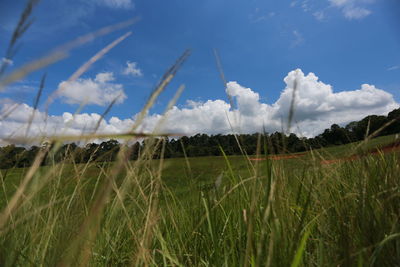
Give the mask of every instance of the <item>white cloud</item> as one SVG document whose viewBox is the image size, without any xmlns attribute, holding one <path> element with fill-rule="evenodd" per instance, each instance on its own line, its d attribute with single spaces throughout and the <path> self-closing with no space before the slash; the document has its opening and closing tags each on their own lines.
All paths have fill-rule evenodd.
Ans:
<svg viewBox="0 0 400 267">
<path fill-rule="evenodd" d="M 10 59 L 4 58 L 5 57 L 1 58 L 0 63 L 0 65 L 4 64 L 7 65 L 12 66 L 14 62 Z"/>
<path fill-rule="evenodd" d="M 353 0 L 328 0 L 330 1 L 332 5 L 340 7 L 347 5 L 353 2 Z"/>
<path fill-rule="evenodd" d="M 136 77 L 140 77 L 143 76 L 142 70 L 137 66 L 137 62 L 133 62 L 127 61 L 126 63 L 127 67 L 124 69 L 123 74 L 126 75 L 131 75 Z"/>
<path fill-rule="evenodd" d="M 190 134 L 203 133 L 215 134 L 232 132 L 232 128 L 240 132 L 249 133 L 260 131 L 265 127 L 269 132 L 282 130 L 282 121 L 287 120 L 293 93 L 294 84 L 296 84 L 295 109 L 294 120 L 298 128 L 298 133 L 308 136 L 317 134 L 334 123 L 345 124 L 372 114 L 384 114 L 400 106 L 395 102 L 392 95 L 371 85 L 364 84 L 357 90 L 338 92 L 334 92 L 332 86 L 321 82 L 315 74 L 311 73 L 306 75 L 298 69 L 289 73 L 284 80 L 286 87 L 276 102 L 271 104 L 261 103 L 259 94 L 251 89 L 242 86 L 236 82 L 229 82 L 226 91 L 233 97 L 237 104 L 237 109 L 232 110 L 228 102 L 221 100 L 209 100 L 203 103 L 188 100 L 187 107 L 183 108 L 175 107 L 167 113 L 165 124 L 161 129 L 167 132 Z M 144 122 L 143 130 L 151 131 L 162 117 L 158 114 L 148 115 Z"/>
<path fill-rule="evenodd" d="M 259 94 L 253 91 L 249 88 L 245 88 L 240 85 L 236 82 L 229 82 L 226 90 L 227 94 L 234 98 L 236 98 L 238 108 L 243 115 L 248 116 L 255 116 L 259 110 L 259 104 L 260 106 L 259 98 L 260 100 Z"/>
<path fill-rule="evenodd" d="M 60 83 L 58 88 L 59 94 L 66 103 L 73 104 L 79 104 L 83 103 L 104 106 L 110 103 L 117 98 L 116 104 L 121 103 L 127 98 L 124 92 L 122 84 L 112 83 L 115 79 L 112 72 L 105 72 L 103 73 L 98 73 L 94 79 L 89 78 L 87 79 L 79 79 L 75 81 L 69 82 L 64 81 Z"/>
<path fill-rule="evenodd" d="M 364 5 L 369 4 L 374 2 L 374 0 L 329 0 L 329 1 L 333 7 L 336 7 L 340 9 L 345 17 L 350 20 L 357 19 L 361 19 L 365 17 L 366 17 L 372 13 L 372 11 L 364 7 Z"/>
<path fill-rule="evenodd" d="M 346 18 L 351 20 L 354 19 L 361 19 L 371 14 L 371 11 L 367 9 L 360 7 L 354 6 L 351 6 L 343 8 L 343 13 Z"/>
<path fill-rule="evenodd" d="M 95 81 L 99 82 L 100 83 L 106 83 L 110 81 L 113 81 L 115 79 L 113 73 L 111 72 L 105 72 L 101 73 L 98 73 L 96 76 Z"/>
<path fill-rule="evenodd" d="M 96 3 L 105 5 L 106 6 L 111 8 L 122 9 L 130 9 L 134 7 L 134 2 L 133 4 L 132 0 L 99 0 L 101 1 L 96 1 Z"/>
<path fill-rule="evenodd" d="M 296 47 L 300 45 L 304 42 L 304 38 L 302 34 L 299 31 L 295 30 L 292 32 L 294 39 L 291 44 L 292 49 L 293 48 Z"/>
<path fill-rule="evenodd" d="M 313 15 L 317 20 L 322 21 L 325 19 L 325 15 L 324 11 L 317 11 L 313 13 Z"/>
<path fill-rule="evenodd" d="M 370 6 L 377 0 L 326 0 L 330 4 L 322 9 L 321 4 L 316 5 L 316 1 L 311 2 L 311 4 L 309 0 L 304 0 L 300 2 L 292 1 L 291 7 L 298 5 L 304 12 L 312 14 L 318 21 L 325 21 L 329 15 L 328 9 L 338 9 L 343 15 L 346 19 L 351 20 L 359 20 L 369 16 L 372 12 Z"/>
<path fill-rule="evenodd" d="M 296 88 L 294 120 L 297 121 L 300 128 L 307 135 L 314 135 L 334 123 L 343 124 L 360 119 L 368 115 L 375 114 L 384 114 L 400 106 L 395 102 L 392 95 L 371 85 L 363 84 L 360 89 L 335 93 L 331 85 L 321 82 L 315 74 L 311 73 L 306 75 L 299 69 L 289 73 L 284 80 L 287 85 L 280 97 L 273 105 L 276 111 L 274 118 L 276 119 L 279 117 L 283 118 L 287 117 L 288 111 L 292 98 L 294 85 L 296 80 Z"/>
<path fill-rule="evenodd" d="M 398 65 L 397 65 L 387 68 L 387 71 L 391 71 L 400 69 L 400 66 Z"/>
<path fill-rule="evenodd" d="M 271 11 L 267 12 L 265 11 L 261 11 L 261 9 L 257 7 L 258 8 L 255 8 L 254 12 L 249 15 L 249 18 L 252 23 L 256 23 L 260 22 L 265 21 L 274 17 L 277 15 L 275 12 Z"/>
<path fill-rule="evenodd" d="M 101 119 L 98 132 L 112 134 L 129 131 L 133 123 L 133 119 L 127 119 L 123 120 L 113 117 L 108 120 L 102 119 L 100 115 L 95 113 L 86 113 L 74 115 L 68 112 L 64 112 L 61 116 L 48 116 L 43 112 L 36 110 L 33 122 L 29 132 L 30 136 L 47 136 L 64 134 L 67 135 L 79 135 L 83 133 L 92 133 L 95 129 L 100 119 Z M 28 122 L 33 112 L 33 108 L 24 103 L 18 106 L 8 117 L 0 122 L 0 144 L 5 142 L 1 142 L 1 138 L 7 138 L 19 136 L 24 136 Z M 0 106 L 0 110 L 1 114 L 11 109 L 14 104 L 12 101 L 1 101 Z"/>
<path fill-rule="evenodd" d="M 309 12 L 311 9 L 309 5 L 309 0 L 303 0 L 303 2 L 301 4 L 301 8 L 302 8 L 304 12 Z"/>
<path fill-rule="evenodd" d="M 14 93 L 18 94 L 22 93 L 22 94 L 34 92 L 38 89 L 39 85 L 37 85 L 27 82 L 28 83 L 22 82 L 21 82 L 7 86 L 3 92 Z"/>
<path fill-rule="evenodd" d="M 158 131 L 191 135 L 197 133 L 220 134 L 227 134 L 233 131 L 241 133 L 253 133 L 265 129 L 270 132 L 279 131 L 285 127 L 295 86 L 295 103 L 293 123 L 293 129 L 296 133 L 306 136 L 312 136 L 320 133 L 334 123 L 343 125 L 372 114 L 386 114 L 399 106 L 391 94 L 368 84 L 362 84 L 360 89 L 338 92 L 334 92 L 332 86 L 322 82 L 313 72 L 306 75 L 298 69 L 288 73 L 284 80 L 286 86 L 277 100 L 270 105 L 262 102 L 258 93 L 235 82 L 228 82 L 226 92 L 237 102 L 237 108 L 232 109 L 227 101 L 217 99 L 200 102 L 188 100 L 186 106 L 181 108 L 175 106 L 167 112 L 167 116 Z M 73 115 L 67 112 L 60 116 L 47 116 L 47 124 L 43 123 L 47 115 L 39 111 L 32 126 L 31 134 L 79 134 L 92 131 L 100 118 L 97 113 Z M 26 124 L 33 108 L 23 103 L 11 116 L 0 122 L 0 137 L 6 137 L 14 133 L 20 135 L 25 133 Z M 135 120 L 136 116 L 132 118 L 122 119 L 115 117 L 102 121 L 98 132 L 111 133 L 119 133 L 129 130 Z M 145 118 L 139 130 L 150 133 L 160 123 L 162 116 L 158 114 L 151 114 Z M 2 114 L 12 104 L 8 101 L 0 101 Z M 108 80 L 107 75 L 103 75 L 98 78 Z"/>
</svg>

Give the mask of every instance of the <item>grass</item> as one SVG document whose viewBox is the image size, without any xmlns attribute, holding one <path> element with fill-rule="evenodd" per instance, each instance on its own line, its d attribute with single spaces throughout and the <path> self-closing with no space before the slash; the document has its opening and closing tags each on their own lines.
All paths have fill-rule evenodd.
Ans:
<svg viewBox="0 0 400 267">
<path fill-rule="evenodd" d="M 318 154 L 319 154 L 323 157 L 329 158 L 332 157 L 345 157 L 354 154 L 367 151 L 375 148 L 379 148 L 391 144 L 396 141 L 396 135 L 390 135 L 388 136 L 384 136 L 372 139 L 365 143 L 362 141 L 339 146 L 334 146 L 325 148 L 321 150 L 318 150 Z"/>
<path fill-rule="evenodd" d="M 121 173 L 111 176 L 117 163 L 75 165 L 67 162 L 38 168 L 13 212 L 0 232 L 0 262 L 5 266 L 54 265 L 69 266 L 81 265 L 100 266 L 128 265 L 191 266 L 394 266 L 400 261 L 399 215 L 400 207 L 399 166 L 398 154 L 370 155 L 354 161 L 321 166 L 319 159 L 310 157 L 256 162 L 248 161 L 245 156 L 223 157 L 183 158 L 159 160 L 150 160 L 145 157 L 133 162 L 125 162 Z M 1 184 L 4 193 L 0 203 L 3 211 L 28 169 L 2 170 Z M 110 188 L 102 210 L 96 209 L 105 193 L 103 188 L 110 184 Z M 352 145 L 328 149 L 341 154 Z M 375 146 L 384 144 L 390 137 L 376 139 Z M 222 183 L 216 186 L 216 178 L 222 174 Z M 330 150 L 318 153 L 336 154 Z"/>
<path fill-rule="evenodd" d="M 187 50 L 166 73 L 154 90 L 130 131 L 117 136 L 106 136 L 95 133 L 78 137 L 59 136 L 48 139 L 55 144 L 51 149 L 56 151 L 65 138 L 79 138 L 83 140 L 112 137 L 130 140 L 146 136 L 151 140 L 137 161 L 128 161 L 129 153 L 123 146 L 114 163 L 101 163 L 75 164 L 73 158 L 41 168 L 46 148 L 41 150 L 31 168 L 0 170 L 0 266 L 311 266 L 398 266 L 400 259 L 400 200 L 399 153 L 367 155 L 354 160 L 323 164 L 323 160 L 345 157 L 392 142 L 394 137 L 377 138 L 361 144 L 352 144 L 315 151 L 300 157 L 280 160 L 251 161 L 247 156 L 188 158 L 152 160 L 155 147 L 164 145 L 162 139 L 152 139 L 156 133 L 145 135 L 135 131 L 158 96 L 168 84 L 189 55 Z M 74 48 L 95 38 L 134 23 L 135 19 L 109 26 L 80 37 L 45 56 L 8 74 L 5 65 L 0 66 L 0 90 L 28 74 L 64 58 Z M 12 58 L 18 40 L 31 23 L 30 13 L 38 1 L 30 0 L 21 16 L 6 55 L 8 59 Z M 68 81 L 76 80 L 97 60 L 127 35 L 123 35 L 83 64 Z M 215 52 L 222 81 L 226 83 L 219 58 Z M 293 115 L 295 100 L 293 96 L 289 118 Z M 0 116 L 4 120 L 15 108 Z M 46 109 L 53 100 L 52 95 L 46 102 Z M 174 98 L 167 107 L 173 107 Z M 112 102 L 104 113 L 111 109 Z M 39 92 L 35 106 L 39 103 Z"/>
</svg>

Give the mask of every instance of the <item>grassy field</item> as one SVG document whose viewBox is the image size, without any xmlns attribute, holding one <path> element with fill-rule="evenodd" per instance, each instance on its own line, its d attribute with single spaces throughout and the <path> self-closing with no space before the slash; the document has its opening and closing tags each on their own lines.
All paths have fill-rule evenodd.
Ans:
<svg viewBox="0 0 400 267">
<path fill-rule="evenodd" d="M 34 119 L 34 111 L 27 122 L 25 135 L 13 142 L 40 143 L 45 138 L 53 145 L 40 150 L 31 168 L 0 170 L 0 266 L 266 266 L 400 266 L 400 178 L 399 150 L 381 154 L 376 148 L 383 148 L 397 140 L 394 136 L 381 137 L 364 142 L 322 149 L 301 154 L 285 155 L 283 159 L 263 155 L 226 157 L 221 150 L 221 157 L 181 158 L 152 160 L 157 147 L 165 147 L 162 139 L 150 139 L 156 136 L 175 136 L 176 133 L 157 134 L 163 119 L 150 135 L 139 132 L 145 116 L 191 53 L 187 49 L 166 72 L 154 89 L 128 132 L 111 135 L 97 131 L 101 121 L 108 113 L 118 98 L 109 103 L 93 132 L 82 130 L 81 136 L 35 136 L 30 140 L 29 130 Z M 57 163 L 41 166 L 46 154 L 53 156 L 64 140 L 84 141 L 114 138 L 132 141 L 149 136 L 149 140 L 137 161 L 129 161 L 129 151 L 122 145 L 115 162 L 109 163 L 94 162 L 85 164 L 74 164 L 73 158 Z M 68 56 L 70 51 L 94 39 L 135 24 L 137 17 L 78 37 L 44 56 L 22 65 L 11 72 L 4 72 L 10 63 L 0 63 L 0 89 L 19 81 L 31 73 L 46 68 Z M 39 1 L 29 0 L 25 7 L 10 40 L 3 62 L 10 61 L 18 49 L 20 39 L 33 22 L 32 11 Z M 76 82 L 94 63 L 132 33 L 127 32 L 100 50 L 73 73 L 66 82 Z M 43 75 L 33 108 L 37 111 L 47 75 Z M 295 82 L 292 101 L 289 110 L 287 132 L 290 132 L 295 104 Z M 60 91 L 61 87 L 49 95 L 43 107 L 46 111 Z M 221 77 L 226 87 L 225 77 L 216 49 L 214 52 Z M 167 110 L 173 107 L 183 89 L 183 84 L 168 105 Z M 10 115 L 18 104 L 1 114 L 2 120 Z"/>
<path fill-rule="evenodd" d="M 355 160 L 321 164 L 323 160 L 353 155 L 359 148 L 358 143 L 344 146 L 327 148 L 292 159 L 253 161 L 244 156 L 224 157 L 183 158 L 151 160 L 151 149 L 135 162 L 125 161 L 123 155 L 114 163 L 96 163 L 76 165 L 70 162 L 44 167 L 34 166 L 29 169 L 1 170 L 0 266 L 74 266 L 78 265 L 105 266 L 145 265 L 158 266 L 396 266 L 400 261 L 400 187 L 398 153 L 367 155 Z M 394 140 L 394 136 L 372 139 L 363 150 L 387 145 Z"/>
</svg>

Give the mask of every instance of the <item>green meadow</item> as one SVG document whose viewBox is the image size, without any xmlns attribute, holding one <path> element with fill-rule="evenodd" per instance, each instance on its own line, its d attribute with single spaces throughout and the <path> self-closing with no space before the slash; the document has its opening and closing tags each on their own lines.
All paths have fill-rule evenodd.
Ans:
<svg viewBox="0 0 400 267">
<path fill-rule="evenodd" d="M 400 204 L 399 153 L 395 150 L 384 153 L 378 149 L 394 142 L 395 136 L 385 136 L 368 141 L 312 151 L 291 158 L 275 159 L 263 155 L 253 156 L 227 156 L 212 157 L 163 159 L 151 160 L 152 150 L 150 146 L 137 161 L 126 161 L 122 150 L 116 162 L 102 163 L 74 164 L 73 159 L 47 166 L 34 165 L 30 168 L 1 170 L 0 262 L 2 266 L 172 266 L 396 266 L 400 261 Z M 257 162 L 251 158 L 263 158 Z"/>
<path fill-rule="evenodd" d="M 126 132 L 113 134 L 100 131 L 101 123 L 121 95 L 113 99 L 107 106 L 93 129 L 83 130 L 80 135 L 54 135 L 44 132 L 44 136 L 30 135 L 47 76 L 43 75 L 28 119 L 21 129 L 25 131 L 25 135 L 11 135 L 2 142 L 19 144 L 48 144 L 36 149 L 28 168 L 0 169 L 0 266 L 227 266 L 291 266 L 400 266 L 400 181 L 399 140 L 397 135 L 376 137 L 399 120 L 396 110 L 391 118 L 374 117 L 379 124 L 375 124 L 370 116 L 363 120 L 364 127 L 359 132 L 364 141 L 299 153 L 275 155 L 248 155 L 239 138 L 234 138 L 243 154 L 239 156 L 227 156 L 221 146 L 219 156 L 201 157 L 162 158 L 166 151 L 165 139 L 180 133 L 159 133 L 166 114 L 175 104 L 184 87 L 180 86 L 155 128 L 149 133 L 139 132 L 147 114 L 190 54 L 190 50 L 186 50 L 162 77 Z M 23 10 L 12 36 L 5 55 L 0 64 L 0 91 L 10 85 L 67 57 L 72 49 L 135 23 L 136 18 L 105 27 L 77 38 L 44 56 L 10 72 L 5 72 L 18 48 L 19 40 L 32 23 L 31 13 L 39 1 L 29 0 Z M 103 162 L 94 160 L 96 151 L 90 152 L 85 163 L 77 163 L 78 154 L 64 152 L 66 157 L 55 159 L 65 142 L 76 141 L 84 144 L 90 141 L 116 139 L 125 141 L 115 152 L 115 161 Z M 95 54 L 76 70 L 66 82 L 75 82 L 111 49 L 132 33 L 127 32 Z M 294 118 L 297 82 L 295 77 L 292 99 L 289 109 L 287 130 L 289 134 Z M 146 145 L 141 148 L 137 160 L 131 161 L 132 152 L 128 145 L 144 139 Z M 258 151 L 276 152 L 260 134 L 254 147 Z M 53 116 L 47 113 L 49 106 L 63 87 L 49 94 L 44 106 L 46 118 Z M 0 120 L 6 120 L 19 106 L 16 102 L 2 113 Z M 218 53 L 214 50 L 218 70 L 225 86 L 227 86 Z M 75 114 L 85 106 L 84 100 Z M 287 151 L 282 137 L 283 146 L 281 151 Z M 294 30 L 294 35 L 303 37 Z"/>
</svg>

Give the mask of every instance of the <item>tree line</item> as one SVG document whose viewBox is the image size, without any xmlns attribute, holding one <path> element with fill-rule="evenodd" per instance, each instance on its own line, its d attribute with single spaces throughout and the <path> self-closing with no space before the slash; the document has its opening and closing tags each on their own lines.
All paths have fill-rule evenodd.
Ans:
<svg viewBox="0 0 400 267">
<path fill-rule="evenodd" d="M 299 137 L 293 133 L 287 135 L 281 132 L 267 133 L 215 135 L 199 134 L 192 136 L 183 136 L 179 138 L 146 139 L 141 142 L 137 142 L 130 146 L 130 160 L 136 160 L 146 148 L 151 146 L 151 157 L 157 159 L 162 155 L 166 158 L 181 157 L 217 156 L 222 155 L 222 151 L 227 155 L 241 155 L 245 153 L 249 155 L 259 154 L 271 154 L 300 152 L 329 146 L 340 145 L 362 140 L 373 132 L 375 137 L 400 133 L 400 108 L 392 111 L 386 116 L 370 115 L 359 121 L 351 122 L 344 127 L 334 124 L 320 134 L 312 138 Z M 108 140 L 99 144 L 91 143 L 84 146 L 79 146 L 75 143 L 65 144 L 57 149 L 49 149 L 41 164 L 44 165 L 69 160 L 78 163 L 85 163 L 94 161 L 101 162 L 114 161 L 122 145 L 117 140 Z M 38 152 L 43 148 L 34 145 L 28 149 L 11 144 L 0 148 L 0 169 L 6 169 L 16 167 L 26 167 L 32 164 Z"/>
</svg>

